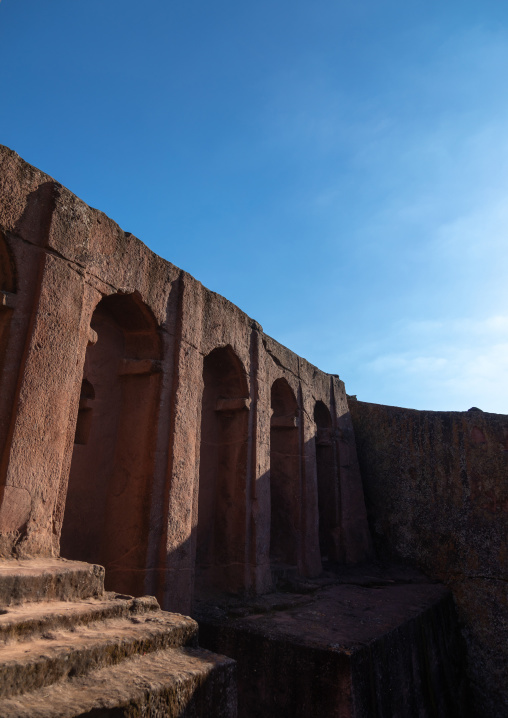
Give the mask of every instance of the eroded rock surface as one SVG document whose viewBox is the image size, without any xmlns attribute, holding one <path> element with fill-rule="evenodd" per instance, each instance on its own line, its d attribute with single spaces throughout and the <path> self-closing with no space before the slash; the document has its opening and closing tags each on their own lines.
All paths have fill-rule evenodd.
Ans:
<svg viewBox="0 0 508 718">
<path fill-rule="evenodd" d="M 168 718 L 236 718 L 236 686 L 234 661 L 199 648 L 197 644 L 197 624 L 191 618 L 161 611 L 154 597 L 135 598 L 103 591 L 104 570 L 100 567 L 62 561 L 0 561 L 0 596 L 16 597 L 6 603 L 0 612 L 0 715 L 4 718 L 70 718 L 74 716 L 164 716 Z"/>
<path fill-rule="evenodd" d="M 453 594 L 467 647 L 468 673 L 473 691 L 476 716 L 503 718 L 508 714 L 508 416 L 479 411 L 451 412 L 419 411 L 352 401 L 350 403 L 371 528 L 377 548 L 384 556 L 404 558 L 449 587 Z"/>
<path fill-rule="evenodd" d="M 208 647 L 234 657 L 238 661 L 239 713 L 246 718 L 306 718 L 311 715 L 359 718 L 406 716 L 461 718 L 471 715 L 465 672 L 465 658 L 451 594 L 445 587 L 406 567 L 371 564 L 360 568 L 327 573 L 319 579 L 304 582 L 287 580 L 285 590 L 249 602 L 231 599 L 196 603 L 195 615 L 200 625 L 200 640 Z"/>
</svg>

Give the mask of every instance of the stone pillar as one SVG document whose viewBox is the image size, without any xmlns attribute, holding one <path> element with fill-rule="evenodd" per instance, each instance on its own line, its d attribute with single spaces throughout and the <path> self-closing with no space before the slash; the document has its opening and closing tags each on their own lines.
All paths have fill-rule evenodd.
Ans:
<svg viewBox="0 0 508 718">
<path fill-rule="evenodd" d="M 254 592 L 260 594 L 270 590 L 272 583 L 269 551 L 270 547 L 270 420 L 271 413 L 270 404 L 270 385 L 264 359 L 266 355 L 262 349 L 262 329 L 252 329 L 252 367 L 253 377 L 251 381 L 253 424 L 252 439 L 252 465 L 250 539 L 250 551 L 252 571 L 252 588 Z"/>
<path fill-rule="evenodd" d="M 180 346 L 181 336 L 179 329 L 181 301 L 180 292 L 181 280 L 177 277 L 172 283 L 166 310 L 166 318 L 161 331 L 162 349 L 162 361 L 161 366 L 162 374 L 157 443 L 151 499 L 145 592 L 151 596 L 160 592 L 161 565 L 164 566 L 166 549 L 168 485 L 168 465 L 170 465 L 174 424 L 174 405 L 173 398 L 176 374 L 175 363 L 177 359 L 174 345 Z"/>
<path fill-rule="evenodd" d="M 310 391 L 306 391 L 304 396 L 301 386 L 300 391 L 300 402 L 301 406 L 300 419 L 300 444 L 301 448 L 302 476 L 301 488 L 302 493 L 301 544 L 301 571 L 303 575 L 311 577 L 318 576 L 322 569 L 319 545 L 319 530 L 318 493 L 315 442 L 316 428 L 313 420 L 314 402 Z"/>
<path fill-rule="evenodd" d="M 76 357 L 85 356 L 81 346 L 82 338 L 75 328 L 80 325 L 83 306 L 84 280 L 68 263 L 47 253 L 43 261 L 39 299 L 26 349 L 24 369 L 12 424 L 12 436 L 5 481 L 7 494 L 4 498 L 7 511 L 10 503 L 14 512 L 12 530 L 17 533 L 17 553 L 22 556 L 51 555 L 55 553 L 55 540 L 53 530 L 53 517 L 58 497 L 63 469 L 69 453 L 69 421 L 76 383 L 76 375 L 82 373 L 82 365 L 77 366 Z"/>
<path fill-rule="evenodd" d="M 14 237 L 9 237 L 8 245 L 12 259 L 12 281 L 5 281 L 5 268 L 2 267 L 4 278 L 0 293 L 0 484 L 5 487 L 5 475 L 9 459 L 12 419 L 17 400 L 20 377 L 23 371 L 25 346 L 28 332 L 39 296 L 40 279 L 44 258 L 42 250 Z M 12 501 L 6 501 L 0 509 L 0 529 L 2 548 L 1 553 L 6 556 L 10 555 L 14 538 L 7 538 L 11 531 L 17 532 L 17 519 L 11 510 L 8 516 L 5 512 L 8 503 L 12 505 Z M 4 255 L 0 261 L 5 262 L 10 260 Z M 0 246 L 3 241 L 0 235 Z"/>
<path fill-rule="evenodd" d="M 200 442 L 201 400 L 203 388 L 202 372 L 203 358 L 200 351 L 203 314 L 202 286 L 187 274 L 182 273 L 180 280 L 180 296 L 175 343 L 175 368 L 174 373 L 172 437 L 167 478 L 165 534 L 161 545 L 159 589 L 164 609 L 190 614 L 193 594 L 195 553 L 195 534 L 197 526 Z"/>
<path fill-rule="evenodd" d="M 81 315 L 76 334 L 77 338 L 75 362 L 76 368 L 73 385 L 70 392 L 69 415 L 64 456 L 62 463 L 58 494 L 53 517 L 53 532 L 54 552 L 60 555 L 60 541 L 66 504 L 68 485 L 73 454 L 84 366 L 87 347 L 97 341 L 97 335 L 91 328 L 90 324 L 94 309 L 103 296 L 98 290 L 84 283 L 83 288 L 83 299 Z"/>
</svg>

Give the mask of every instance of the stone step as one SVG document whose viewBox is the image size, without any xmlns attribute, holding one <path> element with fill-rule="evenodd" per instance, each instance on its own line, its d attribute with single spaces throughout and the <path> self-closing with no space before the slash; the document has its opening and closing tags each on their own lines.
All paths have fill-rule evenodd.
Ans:
<svg viewBox="0 0 508 718">
<path fill-rule="evenodd" d="M 94 596 L 101 596 L 104 592 L 104 567 L 75 561 L 68 561 L 64 559 L 35 559 L 17 560 L 0 560 L 0 607 L 6 607 L 27 602 L 48 601 L 52 600 L 67 601 L 79 600 Z"/>
<path fill-rule="evenodd" d="M 192 618 L 160 611 L 151 615 L 147 614 L 125 618 L 108 619 L 91 625 L 71 626 L 71 630 L 59 630 L 51 631 L 30 642 L 14 642 L 3 647 L 0 651 L 0 697 L 7 697 L 44 687 L 71 676 L 81 676 L 92 670 L 117 664 L 133 655 L 153 652 L 170 647 L 197 644 L 197 624 Z"/>
<path fill-rule="evenodd" d="M 139 598 L 134 598 L 106 592 L 102 598 L 90 598 L 77 602 L 55 601 L 36 603 L 28 603 L 18 606 L 11 606 L 0 613 L 0 644 L 10 643 L 14 641 L 27 641 L 40 638 L 43 634 L 61 629 L 70 629 L 92 624 L 96 622 L 108 619 L 135 616 L 159 610 L 159 605 L 155 597 L 147 596 Z"/>
<path fill-rule="evenodd" d="M 74 718 L 87 716 L 101 718 L 113 715 L 117 718 L 156 717 L 175 718 L 236 718 L 236 686 L 235 661 L 199 648 L 173 648 L 125 660 L 121 664 L 93 671 L 86 676 L 73 678 L 24 695 L 0 700 L 0 715 L 4 718 Z"/>
</svg>

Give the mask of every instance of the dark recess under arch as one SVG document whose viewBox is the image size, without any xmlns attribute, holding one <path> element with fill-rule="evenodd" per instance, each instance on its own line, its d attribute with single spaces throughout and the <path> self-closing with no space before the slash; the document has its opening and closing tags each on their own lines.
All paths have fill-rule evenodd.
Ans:
<svg viewBox="0 0 508 718">
<path fill-rule="evenodd" d="M 212 588 L 229 591 L 239 591 L 245 587 L 246 495 L 248 435 L 248 390 L 247 377 L 242 363 L 230 345 L 214 349 L 205 357 L 203 365 L 204 387 L 202 405 L 199 489 L 196 558 L 196 593 Z"/>
<path fill-rule="evenodd" d="M 61 541 L 61 554 L 65 557 L 105 565 L 108 584 L 117 590 L 134 595 L 143 594 L 155 444 L 155 437 L 151 430 L 158 413 L 160 386 L 160 339 L 156 322 L 151 312 L 137 294 L 116 294 L 105 298 L 98 304 L 92 316 L 91 327 L 97 334 L 97 342 L 87 348 Z"/>
<path fill-rule="evenodd" d="M 298 426 L 298 404 L 294 393 L 287 381 L 281 377 L 273 383 L 271 391 L 271 405 L 272 411 L 270 435 L 270 558 L 272 565 L 298 566 L 301 500 L 300 479 L 300 460 Z"/>
</svg>

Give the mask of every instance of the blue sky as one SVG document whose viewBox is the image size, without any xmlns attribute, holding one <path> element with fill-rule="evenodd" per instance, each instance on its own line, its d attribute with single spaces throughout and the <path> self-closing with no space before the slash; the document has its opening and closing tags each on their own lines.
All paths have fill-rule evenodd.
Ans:
<svg viewBox="0 0 508 718">
<path fill-rule="evenodd" d="M 508 413 L 508 91 L 508 3 L 493 1 L 341 0 L 281 1 L 101 0 L 1 0 L 0 5 L 0 140 L 142 239 L 150 247 L 238 305 L 261 323 L 266 332 L 326 371 L 341 375 L 348 391 L 362 400 L 425 409 L 465 410 L 474 405 L 488 411 Z"/>
</svg>

